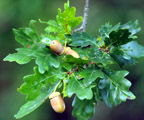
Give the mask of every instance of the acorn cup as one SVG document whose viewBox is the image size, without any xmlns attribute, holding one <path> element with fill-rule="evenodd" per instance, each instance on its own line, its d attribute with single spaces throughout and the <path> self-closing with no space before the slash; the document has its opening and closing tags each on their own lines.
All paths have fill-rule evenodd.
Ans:
<svg viewBox="0 0 144 120">
<path fill-rule="evenodd" d="M 79 54 L 75 51 L 73 50 L 69 47 L 67 47 L 65 51 L 65 55 L 71 55 L 76 58 L 80 58 Z"/>
<path fill-rule="evenodd" d="M 73 50 L 69 47 L 64 48 L 60 42 L 56 40 L 52 40 L 54 41 L 51 41 L 50 48 L 52 51 L 59 55 L 63 54 L 67 55 L 71 55 L 76 58 L 80 58 L 79 54 L 75 51 Z"/>
<path fill-rule="evenodd" d="M 50 103 L 54 111 L 58 113 L 63 113 L 65 110 L 65 105 L 64 101 L 59 92 L 53 92 L 50 96 L 49 94 Z"/>
</svg>

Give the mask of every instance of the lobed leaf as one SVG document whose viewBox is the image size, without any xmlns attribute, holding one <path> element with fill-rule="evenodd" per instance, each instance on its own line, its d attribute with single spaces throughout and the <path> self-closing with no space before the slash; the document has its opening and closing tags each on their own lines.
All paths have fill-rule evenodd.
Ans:
<svg viewBox="0 0 144 120">
<path fill-rule="evenodd" d="M 44 48 L 43 50 L 35 50 L 35 53 L 32 55 L 34 55 L 36 59 L 36 63 L 39 67 L 39 72 L 43 74 L 43 72 L 44 74 L 47 70 L 48 72 L 51 67 L 58 68 L 60 66 L 60 62 L 58 58 L 59 57 L 51 53 L 50 52 L 50 51 Z"/>
<path fill-rule="evenodd" d="M 44 74 L 40 74 L 38 70 L 38 67 L 35 67 L 34 70 L 34 74 L 25 76 L 24 79 L 25 83 L 22 84 L 20 88 L 18 88 L 18 91 L 21 92 L 21 93 L 26 95 L 26 100 L 29 101 L 36 99 L 40 94 L 42 88 L 45 84 L 47 85 L 53 83 L 54 83 L 58 80 L 64 78 L 64 73 L 62 72 L 57 74 L 57 75 L 56 77 L 56 73 L 55 73 L 52 71 Z"/>
<path fill-rule="evenodd" d="M 82 81 L 79 81 L 76 77 L 72 76 L 68 81 L 68 84 L 66 90 L 66 94 L 67 92 L 68 97 L 70 97 L 74 94 L 76 94 L 76 95 L 80 100 L 89 99 L 89 100 L 92 99 L 93 95 L 93 93 L 91 89 L 94 87 L 95 87 L 95 85 L 91 85 L 87 87 L 87 86 L 84 85 Z"/>
<path fill-rule="evenodd" d="M 137 58 L 144 57 L 144 46 L 143 46 L 139 44 L 137 43 L 139 42 L 133 41 L 130 42 L 126 44 L 121 46 L 121 47 L 124 51 L 124 56 L 126 59 L 131 58 Z"/>
<path fill-rule="evenodd" d="M 71 27 L 74 27 L 80 24 L 81 23 L 83 18 L 81 17 L 75 17 L 76 8 L 75 7 L 71 7 L 70 9 L 69 2 L 68 0 L 68 2 L 64 4 L 64 8 L 65 8 L 64 12 L 62 14 L 60 7 L 58 10 L 57 20 L 58 24 L 62 26 L 68 28 L 66 29 L 67 31 L 65 32 L 70 32 L 71 31 Z"/>
<path fill-rule="evenodd" d="M 35 20 L 31 20 L 29 26 L 29 28 L 20 28 L 19 30 L 13 29 L 13 33 L 14 31 L 16 41 L 18 42 L 25 47 L 30 46 L 32 46 L 35 42 L 39 42 L 40 41 L 35 29 L 34 26 L 36 22 Z"/>
<path fill-rule="evenodd" d="M 70 36 L 66 36 L 70 39 L 71 39 L 70 47 L 71 46 L 78 47 L 76 46 L 84 47 L 95 44 L 96 42 L 96 38 L 92 37 L 91 37 L 87 34 L 83 32 L 84 33 L 75 33 Z"/>
<path fill-rule="evenodd" d="M 130 37 L 134 39 L 138 37 L 135 35 L 135 34 L 139 32 L 141 29 L 142 28 L 138 27 L 138 23 L 139 25 L 138 20 L 137 20 L 133 22 L 131 21 L 130 21 L 122 25 L 121 26 L 122 29 L 127 29 L 131 32 L 131 36 Z"/>
<path fill-rule="evenodd" d="M 105 101 L 108 106 L 112 106 L 112 104 L 117 105 L 121 103 L 122 102 L 126 101 L 127 99 L 131 99 L 131 100 L 135 99 L 135 97 L 132 93 L 132 92 L 129 91 L 130 85 L 131 87 L 131 82 L 129 81 L 125 78 L 124 77 L 129 74 L 128 73 L 127 71 L 113 71 L 115 72 L 110 72 L 105 74 L 106 76 L 106 78 L 104 78 L 99 81 L 99 86 L 98 84 L 100 91 L 99 89 L 99 94 L 101 97 L 99 98 L 101 98 Z"/>
<path fill-rule="evenodd" d="M 115 46 L 119 46 L 127 43 L 133 39 L 128 37 L 131 35 L 131 34 L 128 29 L 120 29 L 117 31 L 112 31 L 109 36 L 109 39 L 106 39 L 105 42 L 107 46 L 110 44 L 114 45 Z"/>
<path fill-rule="evenodd" d="M 106 46 L 112 45 L 117 46 L 119 46 L 127 43 L 131 41 L 136 38 L 138 38 L 134 35 L 141 30 L 140 29 L 138 26 L 138 21 L 134 21 L 136 22 L 129 22 L 125 24 L 121 25 L 120 23 L 117 24 L 113 27 L 108 23 L 102 26 L 99 30 L 99 31 L 101 34 L 101 38 L 105 43 Z"/>
<path fill-rule="evenodd" d="M 74 58 L 74 57 L 70 55 L 66 55 L 66 57 L 64 59 L 65 62 L 71 64 L 79 65 L 79 64 L 83 65 L 88 63 L 90 61 L 85 59 L 79 58 Z"/>
<path fill-rule="evenodd" d="M 130 41 L 132 42 L 129 42 L 126 44 L 119 46 L 121 47 L 114 48 L 111 54 L 110 54 L 114 59 L 120 66 L 129 65 L 135 64 L 136 63 L 136 59 L 139 58 L 143 57 L 144 55 L 144 46 L 143 46 L 139 44 L 135 41 Z"/>
<path fill-rule="evenodd" d="M 33 57 L 31 56 L 33 52 L 33 50 L 32 49 L 22 48 L 17 48 L 16 51 L 17 49 L 17 53 L 10 54 L 3 59 L 5 61 L 14 62 L 14 61 L 18 63 L 19 64 L 25 64 L 31 61 Z"/>
<path fill-rule="evenodd" d="M 31 101 L 29 101 L 22 106 L 21 107 L 17 114 L 14 116 L 16 119 L 19 119 L 27 115 L 36 109 L 41 105 L 47 100 L 49 96 L 55 88 L 55 87 L 59 81 L 58 82 L 48 89 L 43 89 L 40 94 L 37 98 Z"/>
<path fill-rule="evenodd" d="M 79 97 L 75 97 L 73 101 L 72 105 L 74 108 L 72 114 L 72 115 L 77 117 L 78 119 L 79 120 L 88 120 L 89 117 L 92 117 L 95 111 L 94 103 L 95 103 L 92 98 L 92 100 L 81 100 L 77 98 Z"/>
<path fill-rule="evenodd" d="M 91 69 L 87 69 L 85 70 L 80 72 L 79 74 L 81 77 L 79 78 L 84 78 L 83 81 L 84 85 L 88 86 L 92 84 L 92 82 L 93 82 L 98 78 L 103 78 L 104 76 L 103 72 L 100 70 Z"/>
</svg>

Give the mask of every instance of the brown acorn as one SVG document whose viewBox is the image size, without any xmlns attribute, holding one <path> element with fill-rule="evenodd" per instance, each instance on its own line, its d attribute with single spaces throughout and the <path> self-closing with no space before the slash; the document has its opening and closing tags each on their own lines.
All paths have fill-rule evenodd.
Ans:
<svg viewBox="0 0 144 120">
<path fill-rule="evenodd" d="M 65 51 L 65 55 L 71 55 L 76 58 L 80 58 L 79 54 L 75 51 L 73 50 L 69 47 L 67 47 Z"/>
<path fill-rule="evenodd" d="M 51 41 L 50 45 L 50 49 L 57 54 L 59 54 L 59 55 L 63 52 L 64 48 L 61 43 L 57 40 L 52 40 L 54 41 Z"/>
<path fill-rule="evenodd" d="M 58 113 L 63 113 L 65 110 L 65 105 L 64 101 L 59 92 L 53 92 L 50 96 L 49 95 L 50 103 L 54 111 Z"/>
</svg>

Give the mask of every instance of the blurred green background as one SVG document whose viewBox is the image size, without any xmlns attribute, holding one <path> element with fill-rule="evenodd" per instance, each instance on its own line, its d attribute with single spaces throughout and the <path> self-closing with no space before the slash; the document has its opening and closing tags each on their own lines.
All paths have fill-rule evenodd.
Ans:
<svg viewBox="0 0 144 120">
<path fill-rule="evenodd" d="M 63 5 L 66 0 L 0 0 L 0 120 L 16 120 L 13 116 L 25 102 L 25 96 L 24 96 L 17 92 L 16 88 L 18 88 L 23 82 L 23 76 L 29 74 L 34 73 L 32 68 L 34 65 L 34 61 L 26 65 L 19 65 L 15 63 L 3 62 L 3 58 L 10 53 L 14 53 L 16 48 L 21 46 L 15 41 L 14 36 L 12 32 L 12 28 L 17 28 L 24 27 L 28 26 L 30 20 L 33 19 L 38 21 L 38 19 L 44 20 L 55 19 L 57 12 L 57 8 L 63 8 Z M 119 22 L 124 23 L 130 20 L 134 21 L 139 20 L 140 25 L 142 29 L 138 36 L 138 42 L 144 45 L 144 12 L 144 0 L 90 0 L 90 8 L 88 21 L 87 32 L 91 35 L 98 36 L 98 28 L 103 24 L 109 21 L 113 25 Z M 143 88 L 144 82 L 144 58 L 139 60 L 135 66 L 125 67 L 121 69 L 126 69 L 130 71 L 130 76 L 129 74 L 127 78 L 133 83 L 131 89 L 137 97 L 135 101 L 128 101 L 116 107 L 109 108 L 103 103 L 99 103 L 96 107 L 96 113 L 91 120 L 144 120 L 144 86 Z M 56 114 L 51 108 L 49 104 L 49 100 L 43 104 L 40 108 L 36 110 L 29 115 L 20 120 L 76 120 L 76 118 L 72 117 L 71 114 L 72 109 L 71 105 L 72 99 L 65 99 L 67 108 L 63 114 Z M 83 15 L 83 9 L 85 0 L 70 0 L 71 6 L 76 6 L 77 10 L 76 16 Z M 43 32 L 44 26 L 39 23 L 35 24 L 39 34 Z"/>
</svg>

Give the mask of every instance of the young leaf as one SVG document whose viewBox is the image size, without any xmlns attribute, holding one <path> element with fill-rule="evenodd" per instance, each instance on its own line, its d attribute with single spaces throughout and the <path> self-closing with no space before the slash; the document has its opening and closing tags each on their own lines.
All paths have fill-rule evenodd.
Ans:
<svg viewBox="0 0 144 120">
<path fill-rule="evenodd" d="M 71 27 L 74 27 L 80 24 L 81 23 L 83 18 L 81 17 L 75 17 L 76 8 L 75 7 L 71 7 L 70 9 L 69 2 L 69 0 L 66 4 L 65 2 L 64 9 L 65 9 L 63 13 L 62 14 L 60 7 L 58 10 L 57 20 L 58 24 L 66 28 L 67 31 L 65 32 L 70 32 L 71 31 Z"/>
<path fill-rule="evenodd" d="M 62 26 L 58 25 L 58 23 L 54 20 L 50 20 L 47 22 L 42 22 L 41 20 L 41 23 L 47 23 L 48 25 L 49 26 L 45 28 L 45 31 L 49 33 L 58 33 L 60 32 L 64 33 L 64 30 Z"/>
<path fill-rule="evenodd" d="M 81 23 L 83 18 L 81 17 L 75 17 L 76 8 L 75 7 L 71 7 L 70 9 L 69 0 L 68 2 L 64 4 L 64 10 L 62 13 L 60 7 L 58 10 L 58 14 L 56 18 L 56 22 L 55 20 L 49 20 L 48 22 L 42 21 L 40 20 L 41 23 L 45 23 L 49 25 L 45 28 L 45 30 L 48 34 L 48 36 L 52 36 L 56 38 L 58 40 L 63 44 L 65 43 L 64 38 L 65 40 L 65 34 L 71 34 L 71 31 L 73 27 L 75 27 Z"/>
</svg>

